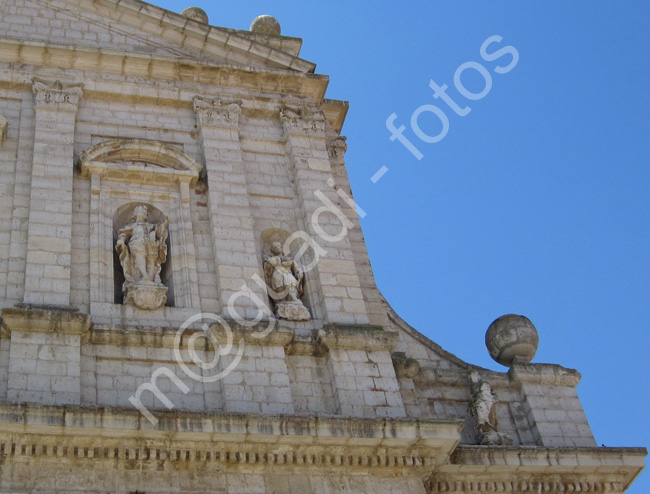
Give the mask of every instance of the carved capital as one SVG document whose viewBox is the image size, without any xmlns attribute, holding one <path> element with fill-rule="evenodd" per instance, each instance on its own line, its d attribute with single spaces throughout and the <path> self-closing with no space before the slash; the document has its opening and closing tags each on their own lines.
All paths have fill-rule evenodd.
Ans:
<svg viewBox="0 0 650 494">
<path fill-rule="evenodd" d="M 53 82 L 34 78 L 32 79 L 33 87 L 32 85 L 36 108 L 43 108 L 66 111 L 76 112 L 78 108 L 78 104 L 83 92 L 83 83 L 63 83 L 58 80 Z"/>
<path fill-rule="evenodd" d="M 236 101 L 228 102 L 224 101 L 219 98 L 207 99 L 197 96 L 193 98 L 193 105 L 197 120 L 200 126 L 212 126 L 232 128 L 239 128 L 239 117 L 241 113 L 241 101 Z"/>
<path fill-rule="evenodd" d="M 328 140 L 327 144 L 327 148 L 330 160 L 336 163 L 344 163 L 344 156 L 347 149 L 346 141 L 347 137 L 342 136 L 338 136 Z"/>
<path fill-rule="evenodd" d="M 292 134 L 324 137 L 326 129 L 326 121 L 323 113 L 319 110 L 314 110 L 303 107 L 299 108 L 284 107 L 281 111 L 281 118 L 285 134 Z"/>
</svg>

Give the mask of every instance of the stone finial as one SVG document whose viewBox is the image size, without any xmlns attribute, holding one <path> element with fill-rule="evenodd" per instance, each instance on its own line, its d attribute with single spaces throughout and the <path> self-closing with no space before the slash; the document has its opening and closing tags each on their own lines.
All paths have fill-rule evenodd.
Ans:
<svg viewBox="0 0 650 494">
<path fill-rule="evenodd" d="M 517 362 L 527 363 L 532 360 L 537 350 L 539 342 L 537 330 L 530 320 L 523 315 L 507 314 L 496 319 L 489 327 L 485 336 L 485 342 L 490 356 L 497 362 L 505 366 L 510 367 Z"/>
<path fill-rule="evenodd" d="M 278 21 L 273 17 L 269 15 L 261 15 L 254 19 L 250 26 L 250 31 L 258 34 L 280 36 L 281 34 L 281 27 Z"/>
<path fill-rule="evenodd" d="M 222 127 L 239 128 L 239 117 L 241 113 L 241 101 L 226 102 L 218 98 L 210 99 L 205 99 L 198 96 L 193 98 L 194 110 L 200 125 L 213 125 Z"/>
<path fill-rule="evenodd" d="M 323 113 L 319 110 L 314 110 L 307 108 L 296 108 L 284 107 L 281 111 L 281 117 L 285 131 L 285 133 L 296 134 L 311 136 L 324 136 L 326 129 L 326 121 Z"/>
<path fill-rule="evenodd" d="M 180 14 L 192 20 L 206 24 L 210 23 L 209 22 L 208 16 L 206 12 L 202 9 L 198 7 L 190 7 L 183 10 Z"/>
<path fill-rule="evenodd" d="M 67 84 L 57 80 L 53 82 L 43 80 L 36 78 L 32 78 L 36 108 L 46 108 L 73 111 L 77 110 L 79 101 L 82 95 L 83 89 L 83 84 L 79 83 Z"/>
</svg>

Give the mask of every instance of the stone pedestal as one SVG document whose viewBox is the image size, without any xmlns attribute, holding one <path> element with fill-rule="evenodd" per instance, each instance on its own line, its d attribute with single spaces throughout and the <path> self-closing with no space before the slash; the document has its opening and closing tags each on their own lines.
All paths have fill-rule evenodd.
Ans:
<svg viewBox="0 0 650 494">
<path fill-rule="evenodd" d="M 276 303 L 275 307 L 276 309 L 276 314 L 279 318 L 294 321 L 308 321 L 311 317 L 307 308 L 300 302 L 295 302 L 285 301 Z"/>
<path fill-rule="evenodd" d="M 132 304 L 141 309 L 146 310 L 154 310 L 165 305 L 167 299 L 168 287 L 161 284 L 156 284 L 136 283 L 134 284 L 126 284 L 124 294 L 124 304 Z"/>
<path fill-rule="evenodd" d="M 91 323 L 90 317 L 75 310 L 64 310 L 48 307 L 34 307 L 26 305 L 20 307 L 3 309 L 2 320 L 11 333 L 9 360 L 7 397 L 8 401 L 27 402 L 45 404 L 79 404 L 81 393 L 80 368 L 81 335 L 90 329 Z"/>
<path fill-rule="evenodd" d="M 398 333 L 384 331 L 379 327 L 351 328 L 331 326 L 319 331 L 319 343 L 328 349 L 328 364 L 337 403 L 337 414 L 359 417 L 405 417 L 406 413 L 399 388 L 399 384 L 392 361 L 391 354 L 399 339 Z"/>
<path fill-rule="evenodd" d="M 220 358 L 218 368 L 223 377 L 220 380 L 225 412 L 276 414 L 294 414 L 294 408 L 285 352 L 285 348 L 293 337 L 293 331 L 286 328 L 276 328 L 268 334 L 234 324 L 229 325 L 227 329 L 217 323 L 210 327 L 216 339 L 224 348 L 232 341 L 232 349 Z"/>
<path fill-rule="evenodd" d="M 580 374 L 574 370 L 551 364 L 521 364 L 515 363 L 509 371 L 509 378 L 519 387 L 524 407 L 527 412 L 528 421 L 538 445 L 551 447 L 558 446 L 595 447 L 596 443 L 576 391 L 576 387 L 580 380 Z"/>
</svg>

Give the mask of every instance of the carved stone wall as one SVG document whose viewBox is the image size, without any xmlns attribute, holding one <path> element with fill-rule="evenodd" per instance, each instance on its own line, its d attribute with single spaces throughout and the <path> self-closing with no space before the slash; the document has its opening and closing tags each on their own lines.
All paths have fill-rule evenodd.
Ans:
<svg viewBox="0 0 650 494">
<path fill-rule="evenodd" d="M 314 73 L 315 64 L 299 58 L 300 39 L 219 28 L 134 0 L 3 0 L 0 11 L 0 133 L 0 489 L 4 492 L 320 492 L 515 492 L 624 491 L 644 465 L 645 450 L 597 447 L 575 390 L 580 374 L 556 365 L 515 362 L 508 373 L 478 370 L 494 393 L 498 432 L 511 436 L 513 445 L 478 445 L 477 427 L 469 411 L 472 393 L 468 376 L 475 367 L 448 353 L 400 319 L 381 296 L 373 276 L 345 165 L 346 138 L 340 135 L 348 103 L 324 99 L 328 77 Z M 164 278 L 171 297 L 168 305 L 148 310 L 119 303 L 115 236 L 136 204 L 150 207 L 153 224 L 168 218 L 168 261 Z M 283 254 L 306 270 L 301 298 L 311 316 L 298 321 L 275 318 L 264 279 L 264 260 L 274 243 L 296 237 Z M 132 397 L 142 388 L 141 401 L 155 421 L 135 407 Z M 213 368 L 200 367 L 195 359 L 216 363 Z M 230 353 L 215 356 L 231 340 Z"/>
</svg>

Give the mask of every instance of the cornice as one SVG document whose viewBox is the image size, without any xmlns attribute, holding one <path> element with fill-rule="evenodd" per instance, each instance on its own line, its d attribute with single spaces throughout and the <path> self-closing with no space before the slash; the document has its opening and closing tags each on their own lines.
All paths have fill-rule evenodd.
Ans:
<svg viewBox="0 0 650 494">
<path fill-rule="evenodd" d="M 92 324 L 90 316 L 79 312 L 75 309 L 62 308 L 53 306 L 34 306 L 27 304 L 22 304 L 19 306 L 2 309 L 2 325 L 8 332 L 19 331 L 64 334 L 83 334 L 88 332 Z"/>
<path fill-rule="evenodd" d="M 315 64 L 284 51 L 278 49 L 272 45 L 261 43 L 253 37 L 240 35 L 237 31 L 222 28 L 201 23 L 174 12 L 137 0 L 61 0 L 77 11 L 87 11 L 108 18 L 110 21 L 129 26 L 147 34 L 158 37 L 174 45 L 197 53 L 197 58 L 214 56 L 214 51 L 228 49 L 239 58 L 250 59 L 257 63 L 276 66 L 283 69 L 306 73 L 315 71 Z"/>
<path fill-rule="evenodd" d="M 266 416 L 211 412 L 185 412 L 155 411 L 159 423 L 155 428 L 136 410 L 71 406 L 47 406 L 0 403 L 0 453 L 10 457 L 62 456 L 82 459 L 184 462 L 184 468 L 197 469 L 208 463 L 235 464 L 241 467 L 280 468 L 284 466 L 367 472 L 378 470 L 391 474 L 420 476 L 445 462 L 458 443 L 462 422 L 447 420 L 383 419 L 301 416 Z"/>
<path fill-rule="evenodd" d="M 426 483 L 428 492 L 500 492 L 523 493 L 605 492 L 623 493 L 645 466 L 644 458 L 647 454 L 646 448 L 551 448 L 528 446 L 459 446 L 450 457 L 449 463 L 438 468 Z"/>
<path fill-rule="evenodd" d="M 128 77 L 146 77 L 176 81 L 197 83 L 256 90 L 262 89 L 307 97 L 322 102 L 329 79 L 326 75 L 290 71 L 273 68 L 262 68 L 181 57 L 129 52 L 80 46 L 73 46 L 48 42 L 20 40 L 6 37 L 0 37 L 0 62 L 48 67 L 64 70 L 92 71 L 122 75 Z"/>
</svg>

